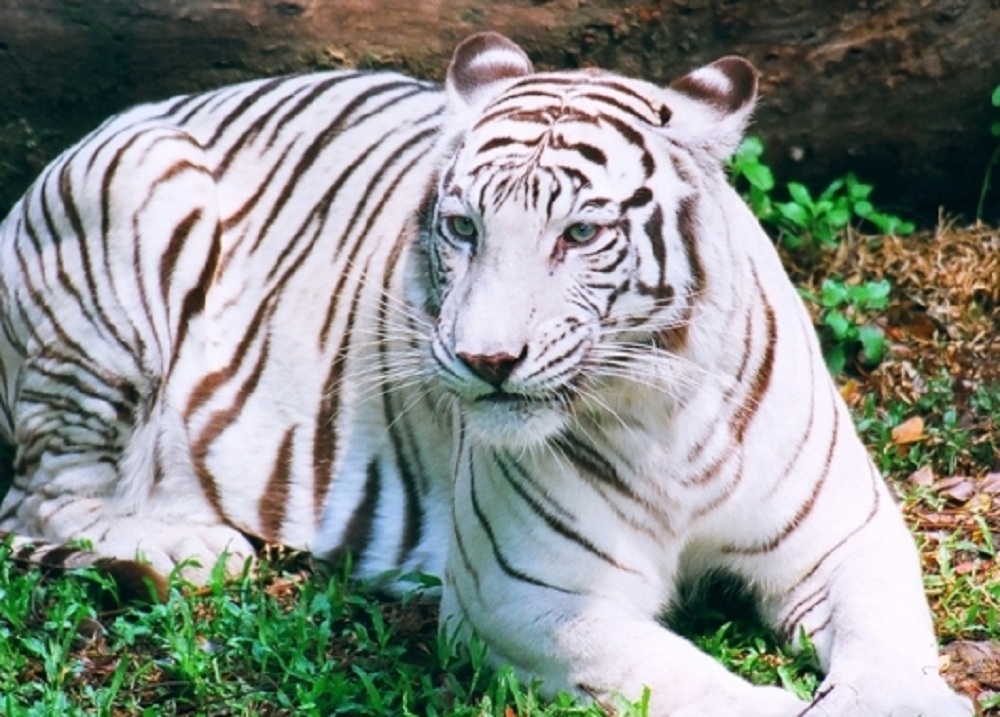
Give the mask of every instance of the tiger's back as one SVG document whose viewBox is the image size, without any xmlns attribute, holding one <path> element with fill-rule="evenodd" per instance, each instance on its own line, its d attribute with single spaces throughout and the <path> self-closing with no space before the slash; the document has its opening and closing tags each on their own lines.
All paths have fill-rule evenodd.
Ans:
<svg viewBox="0 0 1000 717">
<path fill-rule="evenodd" d="M 436 436 L 411 436 L 410 422 L 386 430 L 407 391 L 382 396 L 390 366 L 380 345 L 421 319 L 386 297 L 402 295 L 418 200 L 427 194 L 437 159 L 444 100 L 438 87 L 395 75 L 343 72 L 263 81 L 140 107 L 112 120 L 54 162 L 0 228 L 0 300 L 5 308 L 0 349 L 2 426 L 4 437 L 18 446 L 15 483 L 5 502 L 0 527 L 55 542 L 87 537 L 103 552 L 131 559 L 138 544 L 161 570 L 187 555 L 207 563 L 227 544 L 240 558 L 249 551 L 237 530 L 301 547 L 312 546 L 336 468 L 345 461 L 360 464 L 359 480 L 380 481 L 384 513 L 406 515 L 405 537 L 392 528 L 357 530 L 347 539 L 361 554 L 373 534 L 381 537 L 389 567 L 424 538 L 417 489 L 412 461 L 424 478 L 439 461 Z M 363 486 L 338 485 L 336 512 L 351 515 L 365 492 Z M 422 401 L 405 409 L 431 435 L 438 425 Z M 132 527 L 124 516 L 157 515 L 159 527 L 145 518 Z"/>
</svg>

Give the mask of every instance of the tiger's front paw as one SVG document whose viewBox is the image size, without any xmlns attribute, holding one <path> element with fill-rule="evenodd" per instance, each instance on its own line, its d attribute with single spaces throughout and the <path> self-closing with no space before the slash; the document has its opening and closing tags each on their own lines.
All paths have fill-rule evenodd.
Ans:
<svg viewBox="0 0 1000 717">
<path fill-rule="evenodd" d="M 220 558 L 225 557 L 224 567 L 227 574 L 236 575 L 241 572 L 247 560 L 255 556 L 255 551 L 247 539 L 237 530 L 221 524 L 181 524 L 151 520 L 140 517 L 117 518 L 94 546 L 95 551 L 105 556 L 148 563 L 155 571 L 165 576 L 179 568 L 182 577 L 196 584 L 206 583 Z"/>
<path fill-rule="evenodd" d="M 869 717 L 876 715 L 887 717 L 971 717 L 976 713 L 970 700 L 953 692 L 941 678 L 935 675 L 908 682 L 870 678 L 862 684 L 837 681 L 831 678 L 822 684 L 808 710 L 802 713 L 802 717 Z"/>
</svg>

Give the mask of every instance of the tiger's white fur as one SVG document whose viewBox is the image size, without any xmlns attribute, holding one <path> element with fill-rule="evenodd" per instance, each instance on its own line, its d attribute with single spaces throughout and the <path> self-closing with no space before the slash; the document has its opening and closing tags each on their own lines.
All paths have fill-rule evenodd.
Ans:
<svg viewBox="0 0 1000 717">
<path fill-rule="evenodd" d="M 227 548 L 237 561 L 251 552 L 242 532 L 309 548 L 323 557 L 352 551 L 358 576 L 419 570 L 443 577 L 442 624 L 481 635 L 493 656 L 545 684 L 606 699 L 651 687 L 653 715 L 968 716 L 972 708 L 937 676 L 935 642 L 913 544 L 826 371 L 809 320 L 766 235 L 727 183 L 722 163 L 738 144 L 756 96 L 756 70 L 739 58 L 725 58 L 664 88 L 596 71 L 534 74 L 526 54 L 503 37 L 487 32 L 457 48 L 445 90 L 393 74 L 332 73 L 257 82 L 137 108 L 111 120 L 52 164 L 0 228 L 0 430 L 18 448 L 15 481 L 0 510 L 0 528 L 57 542 L 88 537 L 101 555 L 148 558 L 161 571 L 192 555 L 207 565 Z M 776 687 L 754 687 L 736 677 L 656 621 L 682 580 L 721 568 L 751 584 L 769 621 L 790 638 L 808 632 L 828 675 L 811 705 Z"/>
</svg>

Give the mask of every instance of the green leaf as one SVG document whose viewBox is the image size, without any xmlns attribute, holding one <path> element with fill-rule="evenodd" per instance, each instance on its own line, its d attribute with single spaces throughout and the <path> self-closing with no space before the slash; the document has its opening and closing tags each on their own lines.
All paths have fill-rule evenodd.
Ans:
<svg viewBox="0 0 1000 717">
<path fill-rule="evenodd" d="M 873 189 L 873 185 L 860 183 L 851 174 L 847 183 L 848 195 L 853 202 L 858 202 L 867 200 Z"/>
<path fill-rule="evenodd" d="M 846 299 L 850 304 L 858 306 L 864 306 L 870 298 L 871 292 L 867 283 L 848 287 Z"/>
<path fill-rule="evenodd" d="M 824 200 L 830 200 L 844 187 L 847 177 L 843 177 L 834 180 L 828 185 L 820 195 L 819 199 Z M 853 175 L 848 175 L 849 177 Z"/>
<path fill-rule="evenodd" d="M 995 122 L 991 124 L 991 134 L 994 136 L 1000 137 L 1000 122 Z"/>
<path fill-rule="evenodd" d="M 857 328 L 857 336 L 862 346 L 863 360 L 866 365 L 874 365 L 879 363 L 884 355 L 885 347 L 885 340 L 884 335 L 881 329 L 871 324 L 866 324 Z"/>
<path fill-rule="evenodd" d="M 804 184 L 794 182 L 790 182 L 787 186 L 789 194 L 792 198 L 794 202 L 804 207 L 809 208 L 813 208 L 813 202 L 808 189 Z"/>
<path fill-rule="evenodd" d="M 850 210 L 845 207 L 837 207 L 832 209 L 828 212 L 827 219 L 831 226 L 836 229 L 841 229 L 849 223 L 851 215 Z"/>
<path fill-rule="evenodd" d="M 847 291 L 846 302 L 855 307 L 862 310 L 881 309 L 886 306 L 891 288 L 891 284 L 886 280 L 867 282 L 863 284 L 850 287 Z"/>
<path fill-rule="evenodd" d="M 801 248 L 805 243 L 803 237 L 795 233 L 783 230 L 781 234 L 782 245 L 789 249 L 794 250 Z"/>
<path fill-rule="evenodd" d="M 837 245 L 837 234 L 835 230 L 831 225 L 827 218 L 816 223 L 813 229 L 813 236 L 820 244 L 831 247 Z"/>
<path fill-rule="evenodd" d="M 775 207 L 782 217 L 797 227 L 804 229 L 809 226 L 810 216 L 807 209 L 800 205 L 794 202 L 786 202 L 784 203 L 775 203 Z"/>
<path fill-rule="evenodd" d="M 823 322 L 830 328 L 833 336 L 836 341 L 841 342 L 850 337 L 853 332 L 854 326 L 846 316 L 841 312 L 836 310 L 832 310 L 827 312 L 823 318 Z"/>
<path fill-rule="evenodd" d="M 834 210 L 837 205 L 829 199 L 819 198 L 814 204 L 812 208 L 812 215 L 819 217 L 824 215 Z"/>
<path fill-rule="evenodd" d="M 846 364 L 846 356 L 843 346 L 838 344 L 830 348 L 825 355 L 827 366 L 831 373 L 835 375 L 842 373 Z"/>
<path fill-rule="evenodd" d="M 891 284 L 889 280 L 883 279 L 882 280 L 870 281 L 865 284 L 867 292 L 869 305 L 873 308 L 883 308 L 889 297 L 891 290 Z M 882 302 L 882 306 L 876 306 L 874 302 Z"/>
<path fill-rule="evenodd" d="M 872 224 L 884 234 L 890 234 L 892 229 L 898 222 L 895 217 L 878 212 L 873 210 L 862 217 L 866 221 Z"/>
<path fill-rule="evenodd" d="M 866 218 L 873 214 L 874 208 L 870 202 L 866 200 L 855 201 L 853 208 L 855 215 L 861 218 Z"/>
<path fill-rule="evenodd" d="M 747 136 L 740 145 L 736 153 L 737 160 L 752 159 L 757 159 L 763 154 L 764 146 L 762 140 L 756 136 Z"/>
<path fill-rule="evenodd" d="M 755 186 L 751 186 L 749 193 L 749 202 L 754 214 L 763 221 L 772 221 L 774 212 L 769 195 L 763 190 Z"/>
<path fill-rule="evenodd" d="M 774 186 L 774 179 L 770 168 L 762 164 L 751 164 L 741 168 L 744 176 L 751 185 L 765 192 L 771 190 Z"/>
<path fill-rule="evenodd" d="M 993 106 L 1000 108 L 1000 83 L 994 89 L 992 94 L 991 101 Z"/>
<path fill-rule="evenodd" d="M 840 305 L 847 299 L 849 292 L 849 288 L 840 281 L 831 279 L 825 279 L 821 287 L 820 303 L 825 307 L 831 308 Z"/>
</svg>

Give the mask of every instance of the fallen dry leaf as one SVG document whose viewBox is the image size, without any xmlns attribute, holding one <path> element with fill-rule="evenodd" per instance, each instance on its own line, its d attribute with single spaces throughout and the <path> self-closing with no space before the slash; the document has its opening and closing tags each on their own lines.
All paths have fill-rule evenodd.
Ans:
<svg viewBox="0 0 1000 717">
<path fill-rule="evenodd" d="M 978 567 L 978 563 L 974 560 L 965 560 L 954 565 L 953 569 L 956 575 L 964 575 L 974 573 Z"/>
<path fill-rule="evenodd" d="M 907 483 L 915 487 L 929 487 L 933 485 L 935 481 L 935 476 L 932 469 L 929 465 L 925 465 L 912 473 L 907 479 Z"/>
<path fill-rule="evenodd" d="M 969 502 L 967 506 L 968 511 L 972 514 L 985 514 L 989 512 L 993 505 L 993 500 L 990 495 L 978 491 Z"/>
<path fill-rule="evenodd" d="M 934 484 L 934 489 L 946 497 L 960 503 L 968 501 L 976 492 L 976 488 L 974 480 L 967 476 L 954 476 L 940 480 Z"/>
<path fill-rule="evenodd" d="M 980 490 L 985 493 L 993 494 L 1000 493 L 1000 472 L 991 472 L 986 475 L 980 487 Z"/>
<path fill-rule="evenodd" d="M 860 384 L 856 379 L 850 378 L 840 388 L 840 393 L 845 402 L 852 406 L 860 398 Z"/>
<path fill-rule="evenodd" d="M 895 444 L 902 445 L 917 442 L 923 439 L 924 435 L 924 423 L 922 417 L 916 416 L 895 427 L 892 431 L 892 439 Z"/>
<path fill-rule="evenodd" d="M 958 640 L 947 645 L 941 650 L 946 661 L 942 666 L 942 671 L 951 681 L 956 682 L 963 678 L 975 680 L 980 688 L 997 689 L 1000 685 L 1000 645 L 994 641 L 976 641 Z"/>
<path fill-rule="evenodd" d="M 284 576 L 273 579 L 264 589 L 266 594 L 275 599 L 285 599 L 294 597 L 301 587 L 303 580 L 301 576 Z"/>
</svg>

